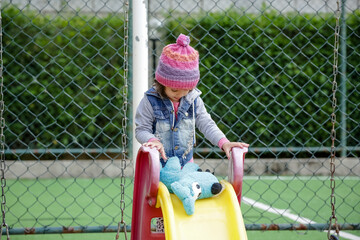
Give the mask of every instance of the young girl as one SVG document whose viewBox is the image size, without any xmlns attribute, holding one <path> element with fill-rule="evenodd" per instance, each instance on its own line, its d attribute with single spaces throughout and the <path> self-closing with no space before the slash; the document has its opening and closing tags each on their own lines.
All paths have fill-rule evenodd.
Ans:
<svg viewBox="0 0 360 240">
<path fill-rule="evenodd" d="M 248 147 L 248 144 L 239 142 L 231 142 L 225 137 L 224 133 L 220 130 L 207 112 L 203 101 L 200 96 L 202 92 L 195 87 L 200 79 L 199 64 L 199 53 L 189 45 L 191 39 L 181 33 L 177 39 L 176 43 L 165 46 L 160 57 L 155 76 L 156 79 L 153 87 L 146 92 L 137 109 L 135 120 L 136 128 L 135 130 L 136 138 L 140 143 L 151 148 L 155 148 L 161 153 L 161 163 L 164 166 L 168 157 L 177 156 L 180 160 L 182 166 L 193 160 L 193 147 L 195 143 L 195 126 L 199 129 L 209 141 L 223 150 L 229 159 L 232 147 Z"/>
</svg>

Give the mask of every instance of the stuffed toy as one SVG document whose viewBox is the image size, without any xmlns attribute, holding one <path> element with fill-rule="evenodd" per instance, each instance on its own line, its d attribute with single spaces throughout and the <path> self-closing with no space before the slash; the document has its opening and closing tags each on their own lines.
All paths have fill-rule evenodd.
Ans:
<svg viewBox="0 0 360 240">
<path fill-rule="evenodd" d="M 168 159 L 166 164 L 160 171 L 160 180 L 168 189 L 170 193 L 173 193 L 182 201 L 185 211 L 188 215 L 192 215 L 195 210 L 195 199 L 201 199 L 208 198 L 220 193 L 222 189 L 222 186 L 214 175 L 208 171 L 202 172 L 198 165 L 194 163 L 187 163 L 182 169 L 179 160 L 176 156 Z"/>
</svg>

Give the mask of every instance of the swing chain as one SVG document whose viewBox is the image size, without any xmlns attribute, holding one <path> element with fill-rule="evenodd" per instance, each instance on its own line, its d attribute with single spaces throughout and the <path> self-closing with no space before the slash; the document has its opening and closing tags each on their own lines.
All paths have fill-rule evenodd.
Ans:
<svg viewBox="0 0 360 240">
<path fill-rule="evenodd" d="M 122 95 L 123 99 L 123 104 L 122 109 L 123 113 L 122 126 L 122 148 L 121 171 L 120 184 L 121 196 L 120 205 L 121 215 L 121 219 L 119 223 L 118 222 L 118 227 L 116 236 L 116 240 L 118 240 L 121 228 L 122 226 L 125 238 L 127 240 L 127 226 L 124 220 L 125 200 L 124 201 L 125 193 L 125 173 L 124 173 L 126 166 L 126 158 L 127 136 L 127 123 L 128 91 L 128 47 L 129 35 L 128 37 L 129 29 L 129 4 L 128 0 L 124 0 L 124 59 L 123 66 L 124 70 L 123 77 L 124 82 Z"/>
<path fill-rule="evenodd" d="M 8 240 L 10 239 L 9 228 L 7 223 L 6 222 L 5 218 L 6 212 L 5 214 L 6 203 L 5 190 L 6 184 L 5 171 L 6 167 L 5 158 L 5 137 L 4 132 L 5 124 L 5 120 L 3 115 L 5 110 L 4 98 L 3 89 L 4 84 L 3 73 L 3 44 L 2 39 L 3 35 L 2 26 L 2 19 L 1 10 L 0 11 L 0 138 L 1 144 L 0 155 L 1 189 L 1 206 L 2 218 L 2 222 L 0 230 L 0 240 L 2 237 L 2 233 L 3 227 L 5 227 Z M 0 8 L 1 9 L 1 5 Z"/>
<path fill-rule="evenodd" d="M 330 198 L 331 202 L 331 208 L 332 212 L 331 216 L 329 220 L 328 239 L 334 239 L 334 236 L 330 235 L 330 231 L 332 226 L 332 222 L 334 219 L 335 230 L 338 238 L 339 236 L 339 227 L 337 222 L 337 218 L 335 214 L 335 205 L 336 201 L 335 194 L 335 181 L 334 177 L 335 171 L 335 165 L 336 151 L 335 147 L 336 133 L 335 129 L 336 121 L 336 115 L 335 113 L 337 105 L 336 93 L 337 89 L 338 62 L 338 57 L 340 29 L 340 4 L 339 0 L 337 0 L 337 8 L 335 13 L 336 23 L 335 29 L 334 52 L 333 72 L 332 93 L 332 108 L 331 121 L 332 125 L 331 134 L 331 142 L 332 140 L 331 148 L 330 171 L 331 176 L 330 181 L 331 194 Z"/>
</svg>

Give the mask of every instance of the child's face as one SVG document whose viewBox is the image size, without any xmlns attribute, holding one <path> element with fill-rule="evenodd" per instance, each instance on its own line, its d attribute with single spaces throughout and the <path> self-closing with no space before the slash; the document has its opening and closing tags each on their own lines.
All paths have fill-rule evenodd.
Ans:
<svg viewBox="0 0 360 240">
<path fill-rule="evenodd" d="M 167 96 L 171 101 L 175 102 L 179 102 L 181 98 L 187 95 L 191 90 L 192 89 L 177 89 L 166 87 L 165 88 L 165 92 Z"/>
</svg>

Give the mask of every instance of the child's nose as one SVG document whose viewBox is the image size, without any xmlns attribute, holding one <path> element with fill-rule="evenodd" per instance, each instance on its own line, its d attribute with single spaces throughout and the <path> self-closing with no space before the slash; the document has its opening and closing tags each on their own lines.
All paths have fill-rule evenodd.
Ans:
<svg viewBox="0 0 360 240">
<path fill-rule="evenodd" d="M 187 91 L 181 91 L 180 93 L 179 91 L 179 96 L 182 97 L 186 96 L 187 95 Z"/>
</svg>

